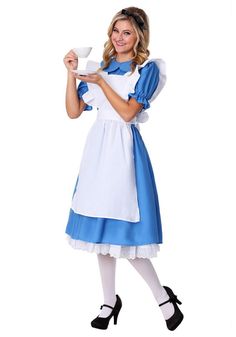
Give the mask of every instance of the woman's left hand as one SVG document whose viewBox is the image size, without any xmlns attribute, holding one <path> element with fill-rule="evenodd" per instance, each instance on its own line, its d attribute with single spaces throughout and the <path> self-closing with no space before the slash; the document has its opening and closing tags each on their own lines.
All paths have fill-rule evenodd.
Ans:
<svg viewBox="0 0 236 337">
<path fill-rule="evenodd" d="M 84 82 L 92 83 L 100 85 L 101 81 L 103 80 L 101 76 L 97 73 L 95 73 L 87 75 L 79 75 L 76 73 L 74 73 L 75 78 L 76 78 Z"/>
</svg>

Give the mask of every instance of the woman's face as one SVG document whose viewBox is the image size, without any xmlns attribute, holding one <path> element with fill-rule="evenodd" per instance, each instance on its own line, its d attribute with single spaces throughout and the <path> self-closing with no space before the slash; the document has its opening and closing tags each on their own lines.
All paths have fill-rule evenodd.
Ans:
<svg viewBox="0 0 236 337">
<path fill-rule="evenodd" d="M 136 33 L 132 26 L 132 25 L 129 20 L 118 20 L 115 24 L 113 28 L 113 31 L 111 36 L 111 40 L 114 47 L 118 55 L 128 57 L 132 57 L 133 55 L 133 48 L 137 39 Z"/>
</svg>

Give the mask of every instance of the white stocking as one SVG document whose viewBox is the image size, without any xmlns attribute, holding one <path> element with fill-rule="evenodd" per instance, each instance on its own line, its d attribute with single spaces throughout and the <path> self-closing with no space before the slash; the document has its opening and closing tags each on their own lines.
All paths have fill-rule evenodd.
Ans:
<svg viewBox="0 0 236 337">
<path fill-rule="evenodd" d="M 101 278 L 104 297 L 104 301 L 103 304 L 106 304 L 112 306 L 113 308 L 116 302 L 115 280 L 116 264 L 116 259 L 107 254 L 108 255 L 97 254 L 98 260 Z M 113 310 L 107 307 L 103 307 L 99 315 L 99 317 L 108 317 L 111 312 Z"/>
<path fill-rule="evenodd" d="M 144 279 L 150 288 L 158 304 L 160 304 L 169 299 L 169 297 L 166 291 L 162 286 L 157 275 L 152 263 L 149 259 L 145 258 L 137 258 L 133 259 L 129 259 L 129 261 L 132 265 Z M 161 310 L 165 319 L 166 320 L 171 317 L 174 313 L 174 307 L 172 303 L 168 302 L 160 307 Z"/>
</svg>

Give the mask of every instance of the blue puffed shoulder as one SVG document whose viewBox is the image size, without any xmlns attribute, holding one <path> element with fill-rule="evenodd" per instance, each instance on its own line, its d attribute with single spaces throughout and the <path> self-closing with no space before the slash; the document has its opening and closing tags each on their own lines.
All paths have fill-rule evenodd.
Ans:
<svg viewBox="0 0 236 337">
<path fill-rule="evenodd" d="M 133 97 L 134 98 L 136 99 L 138 103 L 142 103 L 143 104 L 143 108 L 144 110 L 149 108 L 150 106 L 149 100 L 150 100 L 158 85 L 159 81 L 159 69 L 156 63 L 151 61 L 147 63 L 144 67 L 140 68 L 139 73 L 140 71 L 140 77 L 137 83 L 136 84 L 134 93 L 129 93 L 129 98 Z"/>
<path fill-rule="evenodd" d="M 83 94 L 84 94 L 88 91 L 88 87 L 86 82 L 81 81 L 78 86 L 77 90 L 77 94 L 79 98 L 82 98 Z M 92 106 L 86 105 L 85 109 L 83 110 L 92 110 Z"/>
</svg>

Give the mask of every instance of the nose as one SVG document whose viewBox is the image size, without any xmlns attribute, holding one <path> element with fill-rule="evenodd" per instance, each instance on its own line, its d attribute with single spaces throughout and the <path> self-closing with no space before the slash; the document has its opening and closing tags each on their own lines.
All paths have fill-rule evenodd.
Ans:
<svg viewBox="0 0 236 337">
<path fill-rule="evenodd" d="M 123 39 L 123 33 L 121 31 L 118 35 L 118 41 L 124 40 Z"/>
</svg>

